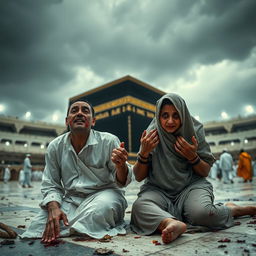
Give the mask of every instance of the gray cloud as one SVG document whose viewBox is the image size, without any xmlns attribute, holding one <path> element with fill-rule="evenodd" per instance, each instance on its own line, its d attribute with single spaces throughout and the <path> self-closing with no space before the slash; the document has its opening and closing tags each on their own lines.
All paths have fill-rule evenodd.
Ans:
<svg viewBox="0 0 256 256">
<path fill-rule="evenodd" d="M 178 82 L 181 78 L 187 84 L 197 81 L 196 73 L 190 71 L 203 67 L 209 68 L 227 60 L 231 63 L 235 63 L 236 67 L 233 71 L 255 72 L 255 54 L 256 36 L 255 32 L 256 18 L 255 14 L 256 4 L 255 0 L 199 1 L 166 1 L 162 0 L 118 1 L 113 0 L 105 1 L 98 0 L 94 1 L 52 1 L 15 0 L 0 2 L 0 30 L 1 34 L 0 43 L 0 84 L 1 88 L 0 103 L 8 104 L 8 114 L 19 116 L 29 109 L 33 109 L 33 115 L 35 119 L 43 120 L 55 110 L 65 111 L 68 98 L 100 85 L 94 81 L 101 81 L 105 83 L 127 74 L 133 75 L 142 80 L 167 91 L 178 91 L 186 96 L 189 89 L 182 89 Z M 192 109 L 206 120 L 216 119 L 221 107 L 235 115 L 243 105 L 252 102 L 252 96 L 256 93 L 254 87 L 255 75 L 246 75 L 232 80 L 232 73 L 226 78 L 226 65 L 220 73 L 210 73 L 214 76 L 220 76 L 219 82 L 204 85 L 205 97 L 200 96 L 200 102 L 188 99 Z M 77 78 L 79 69 L 86 70 L 87 77 Z M 199 94 L 203 90 L 198 87 L 199 91 L 193 90 L 194 95 Z M 239 103 L 234 104 L 234 98 L 239 97 Z M 231 100 L 224 95 L 232 95 Z M 217 102 L 212 101 L 212 96 L 217 99 Z M 206 111 L 205 105 L 209 106 L 210 110 Z M 220 109 L 213 110 L 217 104 Z M 250 59 L 250 67 L 246 61 Z"/>
</svg>

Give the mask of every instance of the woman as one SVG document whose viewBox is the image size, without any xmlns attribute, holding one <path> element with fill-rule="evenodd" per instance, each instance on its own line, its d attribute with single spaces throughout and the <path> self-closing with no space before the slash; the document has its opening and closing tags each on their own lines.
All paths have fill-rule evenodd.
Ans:
<svg viewBox="0 0 256 256">
<path fill-rule="evenodd" d="M 146 131 L 142 133 L 140 150 L 133 170 L 137 181 L 146 180 L 142 186 L 138 198 L 133 205 L 132 212 L 131 227 L 137 233 L 143 235 L 149 235 L 157 231 L 162 234 L 162 242 L 169 243 L 186 231 L 186 226 L 185 222 L 194 225 L 200 225 L 215 229 L 231 227 L 233 224 L 233 217 L 249 214 L 256 214 L 256 206 L 241 207 L 232 203 L 213 205 L 214 198 L 212 185 L 206 179 L 212 165 L 215 160 L 206 141 L 202 124 L 191 116 L 184 100 L 179 96 L 175 94 L 166 94 L 157 102 L 156 109 L 156 116 L 152 121 Z"/>
</svg>

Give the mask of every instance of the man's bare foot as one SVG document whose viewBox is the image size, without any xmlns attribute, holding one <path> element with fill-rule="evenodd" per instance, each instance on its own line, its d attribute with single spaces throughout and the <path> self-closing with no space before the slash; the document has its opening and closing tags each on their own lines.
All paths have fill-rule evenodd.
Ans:
<svg viewBox="0 0 256 256">
<path fill-rule="evenodd" d="M 162 241 L 167 244 L 173 241 L 182 234 L 186 231 L 186 224 L 180 221 L 170 218 L 165 218 L 160 224 L 158 228 L 162 234 Z"/>
<path fill-rule="evenodd" d="M 224 205 L 231 209 L 232 213 L 232 216 L 236 217 L 240 216 L 251 215 L 256 215 L 256 206 L 251 206 L 253 205 L 247 206 L 240 206 L 235 204 L 231 202 L 229 202 Z"/>
</svg>

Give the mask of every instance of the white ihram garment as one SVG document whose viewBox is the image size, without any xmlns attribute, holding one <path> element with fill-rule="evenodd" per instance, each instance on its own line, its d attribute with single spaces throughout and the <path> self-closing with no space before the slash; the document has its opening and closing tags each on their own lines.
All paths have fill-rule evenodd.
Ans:
<svg viewBox="0 0 256 256">
<path fill-rule="evenodd" d="M 116 179 L 116 173 L 115 166 L 111 160 L 111 154 L 113 149 L 119 147 L 120 143 L 118 138 L 112 134 L 91 130 L 90 135 L 86 144 L 77 155 L 70 141 L 70 132 L 58 137 L 51 142 L 48 147 L 46 157 L 46 166 L 43 174 L 42 191 L 44 198 L 40 205 L 42 209 L 32 222 L 28 230 L 20 236 L 23 238 L 38 238 L 42 237 L 47 219 L 48 214 L 46 208 L 47 203 L 51 201 L 56 201 L 61 205 L 61 209 L 66 213 L 69 222 L 69 226 L 65 227 L 61 221 L 61 236 L 68 236 L 74 233 L 79 233 L 88 235 L 95 238 L 101 238 L 107 235 L 113 236 L 126 233 L 124 219 L 124 215 L 127 204 L 122 187 Z M 128 165 L 128 173 L 125 187 L 130 183 L 132 174 L 130 165 Z"/>
</svg>

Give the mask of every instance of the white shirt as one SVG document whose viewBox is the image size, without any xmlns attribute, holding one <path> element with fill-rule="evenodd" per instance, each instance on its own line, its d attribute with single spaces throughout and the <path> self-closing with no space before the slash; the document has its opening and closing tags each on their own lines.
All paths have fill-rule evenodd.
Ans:
<svg viewBox="0 0 256 256">
<path fill-rule="evenodd" d="M 25 173 L 28 172 L 30 172 L 32 167 L 29 157 L 26 157 L 24 160 L 24 168 L 23 169 Z"/>
<path fill-rule="evenodd" d="M 89 137 L 86 144 L 78 154 L 75 151 L 70 140 L 70 132 L 64 134 L 54 139 L 48 146 L 46 156 L 46 164 L 43 176 L 42 186 L 41 188 L 44 198 L 43 202 L 40 204 L 43 208 L 49 201 L 57 201 L 60 205 L 64 194 L 66 197 L 78 194 L 84 194 L 84 196 L 102 190 L 109 188 L 119 189 L 123 186 L 116 180 L 116 171 L 115 166 L 111 159 L 112 150 L 120 146 L 120 141 L 116 136 L 109 133 L 91 130 Z M 125 187 L 131 182 L 132 170 L 131 166 L 128 164 L 128 173 L 126 182 Z"/>
<path fill-rule="evenodd" d="M 221 154 L 220 159 L 220 166 L 221 170 L 228 170 L 232 171 L 233 169 L 233 159 L 231 155 L 232 154 L 230 154 L 226 152 L 225 152 Z"/>
</svg>

